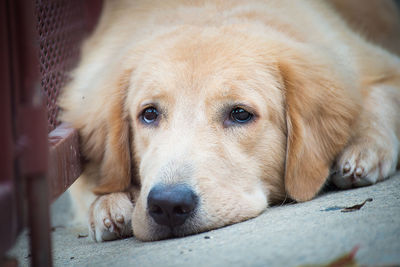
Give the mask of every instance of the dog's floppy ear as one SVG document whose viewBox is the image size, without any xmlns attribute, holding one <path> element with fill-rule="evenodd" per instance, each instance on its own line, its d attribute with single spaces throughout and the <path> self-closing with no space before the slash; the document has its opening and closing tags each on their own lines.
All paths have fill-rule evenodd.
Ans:
<svg viewBox="0 0 400 267">
<path fill-rule="evenodd" d="M 355 94 L 350 91 L 355 89 L 352 82 L 346 80 L 347 74 L 337 73 L 330 63 L 324 63 L 324 57 L 314 59 L 313 53 L 302 53 L 298 51 L 291 52 L 285 51 L 280 55 L 279 68 L 282 78 L 286 100 L 287 144 L 284 182 L 286 191 L 291 198 L 297 201 L 305 201 L 314 197 L 320 190 L 329 175 L 330 168 L 336 156 L 343 148 L 350 137 L 351 131 L 351 125 L 357 115 L 358 106 Z"/>
<path fill-rule="evenodd" d="M 132 162 L 130 149 L 131 144 L 130 139 L 131 137 L 129 116 L 125 106 L 126 93 L 129 86 L 129 80 L 132 70 L 124 70 L 120 76 L 113 83 L 108 86 L 113 86 L 112 93 L 108 96 L 105 114 L 105 119 L 106 135 L 104 141 L 104 151 L 99 170 L 100 174 L 100 180 L 98 186 L 93 191 L 97 194 L 102 194 L 126 190 L 131 182 L 131 166 Z"/>
<path fill-rule="evenodd" d="M 131 165 L 130 140 L 131 136 L 129 123 L 129 116 L 126 108 L 125 101 L 131 75 L 133 70 L 120 64 L 115 64 L 110 66 L 100 74 L 90 76 L 81 74 L 91 73 L 85 70 L 80 70 L 74 79 L 64 89 L 64 91 L 60 97 L 59 103 L 62 108 L 61 119 L 66 122 L 70 122 L 72 126 L 79 130 L 81 146 L 81 151 L 87 163 L 84 171 L 87 178 L 92 180 L 93 184 L 98 185 L 92 190 L 98 194 L 102 194 L 121 191 L 125 190 L 129 185 L 131 181 Z"/>
<path fill-rule="evenodd" d="M 131 74 L 133 69 L 122 70 L 120 74 L 113 77 L 110 83 L 106 85 L 112 88 L 105 97 L 106 104 L 103 112 L 104 116 L 103 127 L 105 127 L 105 134 L 103 148 L 104 149 L 99 168 L 99 173 L 100 181 L 98 181 L 98 186 L 93 189 L 94 193 L 98 194 L 102 194 L 114 192 L 123 191 L 129 187 L 131 180 L 132 159 L 131 158 L 131 137 L 129 116 L 126 107 L 125 101 Z"/>
</svg>

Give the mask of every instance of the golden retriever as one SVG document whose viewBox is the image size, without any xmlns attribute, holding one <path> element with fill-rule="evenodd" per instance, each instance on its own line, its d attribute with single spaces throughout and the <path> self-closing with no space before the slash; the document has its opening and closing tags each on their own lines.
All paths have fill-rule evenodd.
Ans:
<svg viewBox="0 0 400 267">
<path fill-rule="evenodd" d="M 352 1 L 232 0 L 152 1 L 108 0 L 105 4 L 99 24 L 82 49 L 82 58 L 60 100 L 63 111 L 61 118 L 79 130 L 83 154 L 86 160 L 84 173 L 72 187 L 71 192 L 79 217 L 88 217 L 90 234 L 97 242 L 134 235 L 141 240 L 155 240 L 192 234 L 243 221 L 258 215 L 270 205 L 288 200 L 307 201 L 316 196 L 328 179 L 341 188 L 371 185 L 388 177 L 395 172 L 398 161 L 400 130 L 400 59 L 391 41 L 399 43 L 400 35 L 389 37 L 400 29 L 399 17 L 394 2 L 388 1 Z M 369 12 L 375 23 L 369 24 L 382 27 L 373 30 L 366 22 L 359 34 L 356 29 L 364 17 L 352 18 L 351 8 Z"/>
</svg>

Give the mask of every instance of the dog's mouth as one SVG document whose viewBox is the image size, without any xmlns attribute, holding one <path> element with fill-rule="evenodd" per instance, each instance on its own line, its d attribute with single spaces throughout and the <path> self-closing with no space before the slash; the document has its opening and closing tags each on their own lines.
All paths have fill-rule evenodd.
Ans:
<svg viewBox="0 0 400 267">
<path fill-rule="evenodd" d="M 153 225 L 152 230 L 154 234 L 153 238 L 157 240 L 160 240 L 174 238 L 179 238 L 191 235 L 197 234 L 203 231 L 196 227 L 195 218 L 189 220 L 185 223 L 183 225 L 171 227 L 172 226 L 167 226 L 156 224 L 158 225 Z"/>
<path fill-rule="evenodd" d="M 147 224 L 145 227 L 144 236 L 140 235 L 138 236 L 136 232 L 135 233 L 136 237 L 143 241 L 155 241 L 168 239 L 179 238 L 183 237 L 197 234 L 206 231 L 210 230 L 210 228 L 205 227 L 205 225 L 201 223 L 198 216 L 194 213 L 191 217 L 186 220 L 182 225 L 177 226 L 163 225 L 156 223 L 154 219 L 150 218 L 150 215 L 147 219 Z M 135 229 L 137 230 L 141 232 L 140 229 Z"/>
</svg>

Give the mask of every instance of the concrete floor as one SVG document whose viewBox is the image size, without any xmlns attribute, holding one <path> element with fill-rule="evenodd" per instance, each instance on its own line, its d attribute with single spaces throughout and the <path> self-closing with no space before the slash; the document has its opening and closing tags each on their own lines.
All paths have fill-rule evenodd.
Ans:
<svg viewBox="0 0 400 267">
<path fill-rule="evenodd" d="M 88 237 L 78 238 L 79 234 L 88 234 L 86 229 L 69 226 L 68 195 L 63 195 L 52 207 L 52 220 L 55 228 L 53 232 L 54 266 L 222 266 L 293 266 L 324 263 L 350 251 L 355 245 L 360 247 L 356 255 L 357 262 L 371 266 L 393 264 L 400 267 L 400 172 L 388 180 L 373 186 L 343 191 L 329 192 L 309 202 L 275 207 L 269 209 L 257 218 L 220 229 L 188 237 L 154 242 L 140 242 L 133 238 L 103 243 L 95 243 Z M 21 267 L 29 264 L 27 236 L 24 232 L 8 255 L 17 257 Z M 368 198 L 373 198 L 373 202 L 368 202 L 358 211 L 345 213 L 334 207 L 351 206 L 362 202 Z"/>
</svg>

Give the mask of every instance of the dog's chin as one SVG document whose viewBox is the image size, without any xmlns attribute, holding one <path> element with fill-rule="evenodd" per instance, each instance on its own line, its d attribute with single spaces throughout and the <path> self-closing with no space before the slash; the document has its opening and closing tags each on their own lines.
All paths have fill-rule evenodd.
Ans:
<svg viewBox="0 0 400 267">
<path fill-rule="evenodd" d="M 203 229 L 203 231 L 199 229 L 197 230 L 192 227 L 187 227 L 185 225 L 181 226 L 175 227 L 158 226 L 154 229 L 153 230 L 155 234 L 154 235 L 154 239 L 159 240 L 173 238 L 177 238 L 195 234 L 205 231 Z"/>
<path fill-rule="evenodd" d="M 153 220 L 146 225 L 146 229 L 138 229 L 134 226 L 134 230 L 135 236 L 139 239 L 143 241 L 154 241 L 172 238 L 177 238 L 186 236 L 200 233 L 211 229 L 211 228 L 200 225 L 194 218 L 187 221 L 182 225 L 173 227 L 156 224 Z"/>
</svg>

